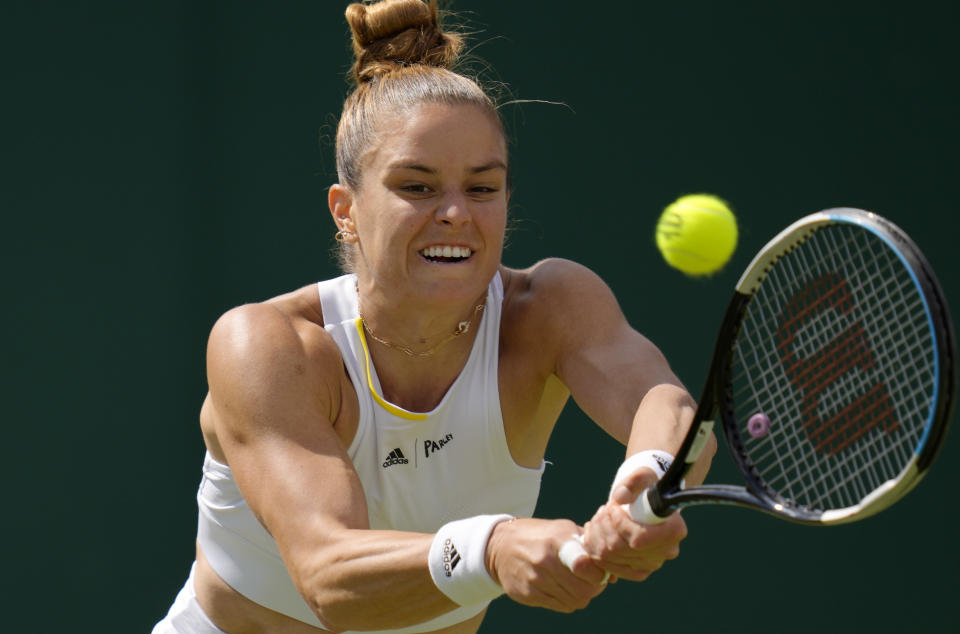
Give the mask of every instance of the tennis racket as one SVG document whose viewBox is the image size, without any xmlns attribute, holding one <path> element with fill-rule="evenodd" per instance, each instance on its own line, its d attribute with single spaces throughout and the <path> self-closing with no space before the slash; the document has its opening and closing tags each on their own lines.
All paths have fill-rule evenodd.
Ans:
<svg viewBox="0 0 960 634">
<path fill-rule="evenodd" d="M 740 279 L 721 325 L 705 387 L 691 428 L 672 465 L 656 485 L 643 492 L 633 504 L 625 506 L 635 520 L 647 524 L 659 523 L 680 507 L 703 504 L 733 504 L 805 524 L 834 525 L 866 518 L 892 505 L 914 487 L 929 468 L 946 434 L 955 392 L 954 339 L 946 302 L 929 264 L 912 240 L 890 221 L 867 211 L 846 208 L 827 210 L 804 217 L 781 232 L 758 253 Z M 708 485 L 686 488 L 683 482 L 718 419 L 746 486 Z"/>
</svg>

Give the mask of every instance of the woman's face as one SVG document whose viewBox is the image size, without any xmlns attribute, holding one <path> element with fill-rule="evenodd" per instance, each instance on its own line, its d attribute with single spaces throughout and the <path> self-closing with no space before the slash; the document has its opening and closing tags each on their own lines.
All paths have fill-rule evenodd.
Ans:
<svg viewBox="0 0 960 634">
<path fill-rule="evenodd" d="M 475 299 L 484 290 L 501 262 L 508 202 L 506 142 L 498 125 L 477 106 L 462 105 L 422 104 L 403 116 L 395 115 L 384 118 L 379 127 L 380 143 L 364 157 L 358 191 L 342 190 L 349 206 L 340 209 L 348 214 L 358 238 L 357 272 L 364 284 L 371 282 L 380 292 L 396 292 L 426 300 Z"/>
</svg>

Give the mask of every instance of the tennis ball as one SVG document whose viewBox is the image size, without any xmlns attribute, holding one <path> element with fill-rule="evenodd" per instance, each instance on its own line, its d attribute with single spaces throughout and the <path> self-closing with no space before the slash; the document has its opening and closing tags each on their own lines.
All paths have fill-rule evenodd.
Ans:
<svg viewBox="0 0 960 634">
<path fill-rule="evenodd" d="M 727 263 L 735 250 L 738 235 L 736 219 L 726 202 L 715 196 L 707 194 L 692 194 L 681 197 L 665 208 L 658 222 L 656 232 L 656 243 L 667 264 L 691 276 L 699 276 L 715 273 Z"/>
</svg>

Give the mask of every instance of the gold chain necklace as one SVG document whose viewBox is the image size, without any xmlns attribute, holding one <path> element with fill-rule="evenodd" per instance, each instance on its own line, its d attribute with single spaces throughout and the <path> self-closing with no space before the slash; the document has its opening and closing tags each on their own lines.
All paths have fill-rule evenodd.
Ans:
<svg viewBox="0 0 960 634">
<path fill-rule="evenodd" d="M 485 308 L 485 302 L 482 302 L 475 307 L 470 319 L 459 322 L 457 326 L 453 332 L 440 342 L 426 351 L 419 352 L 398 344 L 391 342 L 380 337 L 369 327 L 365 318 L 360 310 L 358 300 L 358 313 L 364 328 L 368 335 L 376 341 L 386 346 L 399 351 L 411 357 L 427 357 L 431 356 L 440 348 L 455 338 L 469 332 L 471 326 L 474 320 Z"/>
</svg>

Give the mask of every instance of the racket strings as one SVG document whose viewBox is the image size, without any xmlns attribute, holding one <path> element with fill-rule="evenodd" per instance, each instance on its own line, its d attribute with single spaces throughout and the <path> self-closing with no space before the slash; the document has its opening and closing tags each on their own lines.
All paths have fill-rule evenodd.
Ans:
<svg viewBox="0 0 960 634">
<path fill-rule="evenodd" d="M 853 468 L 849 465 L 845 465 L 846 471 L 854 476 L 863 475 L 868 485 L 875 488 L 879 483 L 874 471 Z M 861 497 L 867 492 L 859 485 L 858 478 L 852 478 L 849 481 L 852 486 L 852 494 Z M 817 488 L 822 487 L 825 481 L 823 477 L 818 479 L 811 479 L 810 485 Z M 852 388 L 840 385 L 838 391 L 842 393 L 850 393 Z M 851 502 L 849 495 L 841 495 L 842 499 L 846 502 Z M 853 452 L 851 455 L 856 459 L 860 457 L 858 452 Z M 831 377 L 830 381 L 836 381 L 838 377 Z M 870 465 L 870 462 L 864 462 L 863 465 Z M 828 409 L 827 404 L 824 404 L 824 409 Z M 867 279 L 878 279 L 877 277 Z M 843 488 L 839 490 L 843 493 Z M 820 399 L 823 401 L 827 399 Z"/>
<path fill-rule="evenodd" d="M 934 346 L 923 298 L 908 270 L 894 251 L 872 233 L 846 225 L 832 225 L 818 231 L 777 261 L 750 301 L 736 342 L 731 399 L 739 426 L 742 451 L 769 492 L 797 506 L 824 510 L 854 506 L 885 482 L 898 476 L 913 457 L 913 450 L 921 439 L 932 401 L 934 380 Z M 754 437 L 747 428 L 749 418 L 760 411 L 772 418 L 768 433 Z"/>
</svg>

